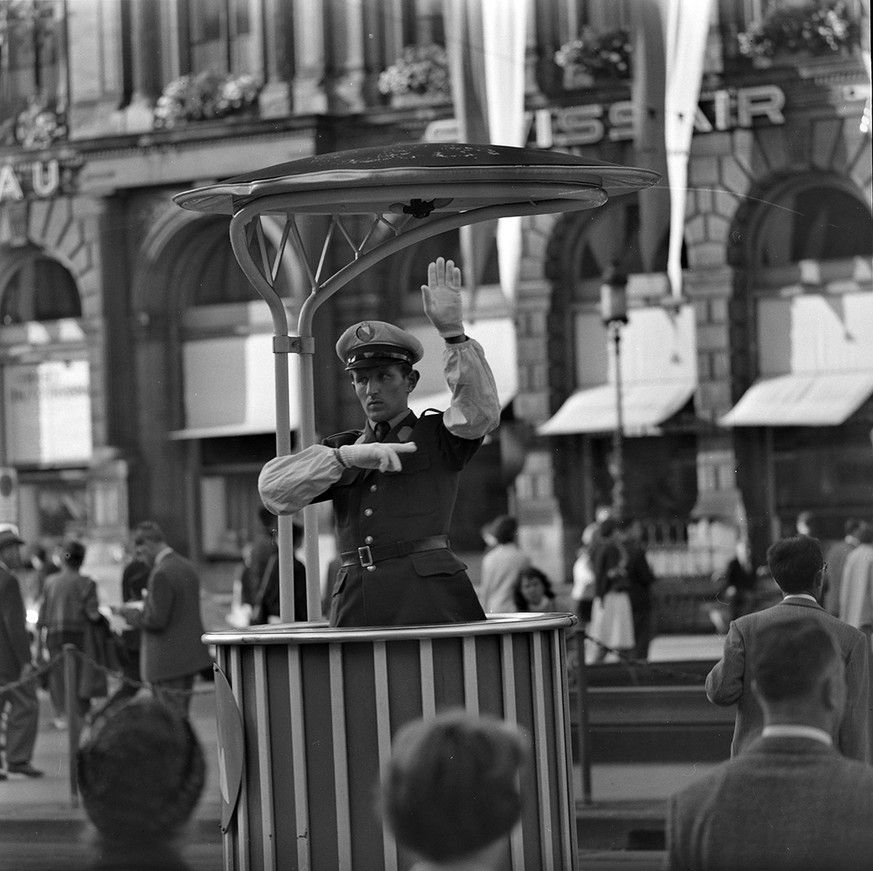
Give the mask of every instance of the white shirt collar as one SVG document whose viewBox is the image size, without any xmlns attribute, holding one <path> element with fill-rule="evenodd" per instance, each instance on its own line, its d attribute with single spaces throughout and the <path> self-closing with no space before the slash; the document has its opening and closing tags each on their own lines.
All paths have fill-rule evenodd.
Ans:
<svg viewBox="0 0 873 871">
<path fill-rule="evenodd" d="M 833 743 L 832 737 L 826 732 L 818 728 L 804 725 L 786 724 L 774 724 L 763 727 L 762 737 L 766 738 L 771 737 L 799 737 L 812 739 L 832 747 Z"/>
<path fill-rule="evenodd" d="M 819 604 L 815 598 L 815 597 L 810 594 L 806 593 L 800 593 L 796 594 L 787 594 L 783 597 L 783 601 L 792 598 L 796 598 L 805 599 L 810 601 L 816 604 Z"/>
<path fill-rule="evenodd" d="M 159 563 L 167 556 L 173 552 L 173 548 L 166 546 L 157 553 L 155 557 L 155 566 Z"/>
</svg>

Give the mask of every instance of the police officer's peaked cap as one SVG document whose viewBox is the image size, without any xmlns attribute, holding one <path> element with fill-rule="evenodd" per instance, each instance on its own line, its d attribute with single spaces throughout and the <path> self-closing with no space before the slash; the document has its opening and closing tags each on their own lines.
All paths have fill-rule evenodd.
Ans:
<svg viewBox="0 0 873 871">
<path fill-rule="evenodd" d="M 423 347 L 420 341 L 410 333 L 392 324 L 381 321 L 363 321 L 349 327 L 340 337 L 336 345 L 337 354 L 347 370 L 394 363 L 406 363 L 413 365 L 423 357 Z"/>
</svg>

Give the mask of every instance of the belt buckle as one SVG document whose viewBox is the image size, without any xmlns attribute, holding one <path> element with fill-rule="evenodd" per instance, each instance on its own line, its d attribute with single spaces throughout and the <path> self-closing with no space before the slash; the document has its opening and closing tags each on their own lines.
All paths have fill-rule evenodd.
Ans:
<svg viewBox="0 0 873 871">
<path fill-rule="evenodd" d="M 374 563 L 371 552 L 370 546 L 366 545 L 358 548 L 357 550 L 360 563 L 362 567 L 368 567 L 373 565 Z"/>
</svg>

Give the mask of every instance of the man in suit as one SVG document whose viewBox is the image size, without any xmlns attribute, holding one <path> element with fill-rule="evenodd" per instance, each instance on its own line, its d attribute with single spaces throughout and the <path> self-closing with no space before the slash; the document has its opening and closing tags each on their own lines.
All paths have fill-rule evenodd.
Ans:
<svg viewBox="0 0 873 871">
<path fill-rule="evenodd" d="M 265 506 L 276 514 L 293 514 L 307 504 L 331 499 L 333 504 L 342 564 L 335 583 L 329 622 L 335 627 L 453 623 L 485 619 L 465 566 L 450 550 L 448 534 L 460 473 L 479 448 L 485 435 L 499 425 L 500 408 L 495 382 L 480 345 L 465 335 L 462 321 L 461 274 L 452 262 L 439 258 L 428 267 L 428 284 L 422 286 L 424 311 L 445 341 L 443 362 L 452 397 L 448 411 L 417 416 L 408 407 L 409 395 L 418 383 L 419 373 L 411 367 L 423 357 L 423 347 L 416 337 L 394 325 L 380 321 L 365 321 L 349 327 L 339 338 L 335 350 L 350 375 L 352 386 L 367 419 L 364 429 L 337 434 L 294 455 L 269 460 L 259 477 L 259 490 Z"/>
<path fill-rule="evenodd" d="M 24 543 L 12 530 L 0 530 L 0 687 L 10 685 L 21 680 L 25 682 L 0 694 L 0 721 L 6 709 L 6 750 L 7 772 L 0 771 L 0 780 L 11 778 L 40 777 L 43 773 L 31 764 L 38 728 L 39 706 L 35 676 L 28 680 L 34 669 L 30 638 L 26 625 L 26 614 L 19 581 L 12 570 L 21 566 L 20 546 Z"/>
<path fill-rule="evenodd" d="M 841 652 L 849 696 L 841 717 L 834 725 L 834 744 L 846 756 L 865 761 L 870 760 L 870 654 L 864 634 L 831 615 L 818 603 L 826 570 L 819 541 L 804 535 L 798 535 L 775 542 L 767 552 L 768 567 L 784 595 L 783 601 L 765 610 L 745 615 L 731 622 L 725 641 L 723 656 L 706 678 L 706 694 L 712 703 L 723 706 L 738 705 L 731 751 L 732 756 L 738 755 L 749 741 L 758 735 L 763 725 L 763 712 L 751 688 L 752 679 L 746 664 L 755 660 L 759 636 L 764 628 L 803 616 L 816 621 L 831 635 Z"/>
<path fill-rule="evenodd" d="M 752 687 L 764 712 L 764 731 L 735 758 L 727 761 L 673 796 L 668 803 L 667 828 L 668 866 L 670 871 L 756 869 L 771 871 L 812 871 L 816 869 L 867 870 L 873 851 L 873 766 L 842 756 L 836 750 L 831 737 L 841 724 L 847 691 L 843 654 L 826 622 L 798 609 L 799 618 L 769 623 L 759 629 L 751 662 Z"/>
<path fill-rule="evenodd" d="M 119 610 L 131 625 L 142 629 L 141 652 L 141 680 L 151 685 L 155 696 L 175 705 L 188 715 L 195 676 L 212 665 L 212 659 L 201 638 L 204 631 L 200 607 L 200 581 L 193 564 L 170 547 L 161 528 L 155 522 L 147 521 L 138 525 L 134 531 L 135 556 L 150 568 L 146 595 L 142 603 L 126 603 Z"/>
</svg>

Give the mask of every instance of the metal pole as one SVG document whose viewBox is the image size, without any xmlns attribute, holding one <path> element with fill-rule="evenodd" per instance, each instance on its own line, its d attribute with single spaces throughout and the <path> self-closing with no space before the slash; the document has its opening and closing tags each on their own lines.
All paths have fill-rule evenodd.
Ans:
<svg viewBox="0 0 873 871">
<path fill-rule="evenodd" d="M 77 649 L 75 645 L 67 643 L 63 647 L 63 664 L 64 674 L 65 704 L 68 728 L 68 757 L 71 807 L 78 807 L 77 753 L 80 731 L 79 712 L 77 703 L 78 699 L 77 672 Z"/>
<path fill-rule="evenodd" d="M 577 650 L 576 693 L 577 750 L 581 772 L 582 794 L 582 800 L 585 805 L 592 805 L 591 770 L 590 739 L 588 709 L 588 701 L 587 666 L 585 660 L 585 632 L 580 630 L 575 633 Z"/>
<path fill-rule="evenodd" d="M 613 448 L 615 473 L 613 489 L 613 514 L 616 520 L 623 520 L 624 510 L 624 478 L 623 439 L 624 431 L 621 363 L 621 331 L 623 324 L 617 320 L 610 323 L 614 347 L 616 398 L 616 425 L 613 435 Z"/>
</svg>

